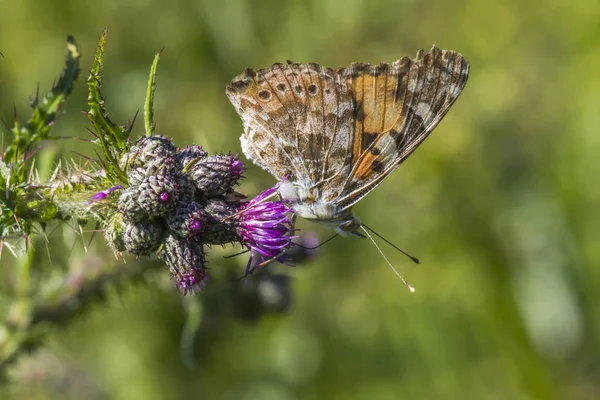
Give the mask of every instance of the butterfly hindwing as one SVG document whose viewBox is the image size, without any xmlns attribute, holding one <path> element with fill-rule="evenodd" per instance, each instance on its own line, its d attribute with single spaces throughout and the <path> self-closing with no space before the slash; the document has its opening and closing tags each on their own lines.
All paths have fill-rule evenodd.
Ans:
<svg viewBox="0 0 600 400">
<path fill-rule="evenodd" d="M 336 200 L 336 204 L 343 209 L 349 208 L 373 189 L 407 158 L 438 124 L 454 102 L 464 87 L 468 77 L 469 65 L 459 53 L 439 49 L 434 46 L 429 53 L 419 52 L 414 60 L 404 57 L 391 64 L 372 65 L 355 63 L 346 69 L 337 72 L 346 78 L 356 97 L 357 117 L 355 122 L 356 138 L 353 148 L 352 170 L 347 179 L 342 193 Z"/>
</svg>

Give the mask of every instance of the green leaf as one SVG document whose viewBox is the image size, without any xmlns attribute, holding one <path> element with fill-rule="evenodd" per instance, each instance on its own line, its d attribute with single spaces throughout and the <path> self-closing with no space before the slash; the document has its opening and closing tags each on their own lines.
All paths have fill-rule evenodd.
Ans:
<svg viewBox="0 0 600 400">
<path fill-rule="evenodd" d="M 8 177 L 9 170 L 7 164 L 2 160 L 0 160 L 0 179 L 2 179 L 5 183 Z"/>
<path fill-rule="evenodd" d="M 154 102 L 154 96 L 156 84 L 156 76 L 157 66 L 162 51 L 156 54 L 151 67 L 149 79 L 146 99 L 144 111 L 144 116 L 146 136 L 153 136 L 155 127 L 153 106 Z"/>
</svg>

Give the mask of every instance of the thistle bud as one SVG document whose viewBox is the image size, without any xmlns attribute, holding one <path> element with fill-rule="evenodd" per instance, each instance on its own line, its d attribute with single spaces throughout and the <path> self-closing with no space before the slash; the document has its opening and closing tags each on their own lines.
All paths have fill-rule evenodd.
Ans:
<svg viewBox="0 0 600 400">
<path fill-rule="evenodd" d="M 131 222 L 125 226 L 122 237 L 125 247 L 130 254 L 138 256 L 146 256 L 157 250 L 160 245 L 164 230 L 163 226 L 158 223 L 144 221 L 135 223 Z"/>
<path fill-rule="evenodd" d="M 235 202 L 229 202 L 221 200 L 208 200 L 204 206 L 204 212 L 209 215 L 208 223 L 202 235 L 204 242 L 208 244 L 224 244 L 239 241 L 241 240 L 236 230 L 235 220 L 231 218 L 239 209 L 239 203 Z"/>
<path fill-rule="evenodd" d="M 131 146 L 128 152 L 124 154 L 120 159 L 118 165 L 122 170 L 127 171 L 131 168 L 139 167 L 140 163 L 136 161 L 137 159 L 137 153 L 139 152 L 139 148 L 135 146 Z"/>
<path fill-rule="evenodd" d="M 136 147 L 140 149 L 137 154 L 137 161 L 143 165 L 149 163 L 153 162 L 158 159 L 162 160 L 175 157 L 176 153 L 176 148 L 171 139 L 158 135 L 140 138 L 136 144 Z"/>
<path fill-rule="evenodd" d="M 127 174 L 128 182 L 130 186 L 136 186 L 140 185 L 142 181 L 146 178 L 146 173 L 145 169 L 141 167 L 136 167 L 138 168 L 131 168 L 127 170 Z"/>
<path fill-rule="evenodd" d="M 209 154 L 200 146 L 189 146 L 179 151 L 176 158 L 181 170 L 185 171 L 191 163 L 195 164 L 197 162 L 201 159 L 207 156 Z"/>
<path fill-rule="evenodd" d="M 122 214 L 128 219 L 133 221 L 137 221 L 142 219 L 146 217 L 146 213 L 139 203 L 138 200 L 140 196 L 140 190 L 139 186 L 133 186 L 123 190 L 119 198 L 118 205 L 118 211 Z"/>
<path fill-rule="evenodd" d="M 171 276 L 175 280 L 176 286 L 184 295 L 196 293 L 203 289 L 209 277 L 206 273 L 204 265 L 205 261 L 202 245 L 195 241 L 191 241 L 177 236 L 171 233 L 165 238 L 163 247 L 158 254 L 159 258 L 165 262 L 170 270 Z"/>
<path fill-rule="evenodd" d="M 126 250 L 125 244 L 123 238 L 123 234 L 125 226 L 126 225 L 123 219 L 123 215 L 117 212 L 110 220 L 107 225 L 104 233 L 106 241 L 115 254 L 122 252 Z"/>
<path fill-rule="evenodd" d="M 197 238 L 200 233 L 205 229 L 208 217 L 200 205 L 196 202 L 178 201 L 175 207 L 175 211 L 166 218 L 167 223 L 171 229 L 173 231 L 182 237 L 191 238 Z"/>
<path fill-rule="evenodd" d="M 150 217 L 164 216 L 173 210 L 178 194 L 176 183 L 168 176 L 157 175 L 155 176 L 148 176 L 139 186 L 139 195 L 138 202 L 141 207 L 147 214 Z"/>
<path fill-rule="evenodd" d="M 178 199 L 182 201 L 195 201 L 201 199 L 197 199 L 199 193 L 190 176 L 183 173 L 177 174 L 176 183 L 178 188 L 179 194 Z"/>
<path fill-rule="evenodd" d="M 145 177 L 156 174 L 156 169 L 167 167 L 171 165 L 170 171 L 177 171 L 174 161 L 176 154 L 176 148 L 169 138 L 158 136 L 144 137 L 140 138 L 136 144 L 132 146 L 127 153 L 123 155 L 119 161 L 119 167 L 127 172 L 130 185 L 139 185 L 142 179 Z"/>
<path fill-rule="evenodd" d="M 197 188 L 200 191 L 206 196 L 212 197 L 225 196 L 239 180 L 245 170 L 244 164 L 238 160 L 236 156 L 226 155 L 215 155 L 202 158 L 194 164 L 188 172 Z"/>
</svg>

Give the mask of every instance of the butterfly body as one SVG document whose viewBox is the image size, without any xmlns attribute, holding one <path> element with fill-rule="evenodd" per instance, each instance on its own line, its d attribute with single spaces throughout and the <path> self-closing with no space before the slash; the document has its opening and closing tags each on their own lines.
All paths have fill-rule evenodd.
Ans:
<svg viewBox="0 0 600 400">
<path fill-rule="evenodd" d="M 415 59 L 404 57 L 393 63 L 376 65 L 356 63 L 347 68 L 332 69 L 315 64 L 279 63 L 258 71 L 248 69 L 234 79 L 225 92 L 243 121 L 244 133 L 241 138 L 242 150 L 250 160 L 284 183 L 279 186 L 279 196 L 289 201 L 298 216 L 329 226 L 345 236 L 360 235 L 360 223 L 352 214 L 351 207 L 370 192 L 407 158 L 438 124 L 463 89 L 468 77 L 469 65 L 459 53 L 434 47 L 427 53 L 420 51 Z"/>
<path fill-rule="evenodd" d="M 335 203 L 321 200 L 313 196 L 310 190 L 286 180 L 279 187 L 279 192 L 280 196 L 290 202 L 295 214 L 310 221 L 319 223 L 335 230 L 343 236 L 363 236 L 356 232 L 361 225 L 352 214 L 351 209 L 341 209 L 337 207 Z"/>
</svg>

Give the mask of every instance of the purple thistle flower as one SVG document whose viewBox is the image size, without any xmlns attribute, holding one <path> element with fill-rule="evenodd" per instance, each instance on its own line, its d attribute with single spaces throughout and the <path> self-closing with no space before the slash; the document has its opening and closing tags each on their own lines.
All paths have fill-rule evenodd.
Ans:
<svg viewBox="0 0 600 400">
<path fill-rule="evenodd" d="M 243 244 L 251 250 L 251 256 L 246 269 L 246 275 L 250 273 L 262 263 L 271 259 L 276 259 L 283 255 L 292 244 L 294 226 L 292 216 L 292 208 L 284 201 L 264 201 L 278 190 L 281 183 L 276 186 L 261 193 L 249 202 L 242 205 L 237 218 L 237 230 Z"/>
<path fill-rule="evenodd" d="M 175 278 L 175 284 L 177 288 L 184 296 L 188 294 L 197 294 L 205 288 L 207 280 L 211 278 L 203 271 L 198 269 L 194 269 L 181 273 L 172 273 L 170 277 Z"/>
<path fill-rule="evenodd" d="M 246 170 L 244 163 L 239 160 L 236 155 L 233 159 L 231 167 L 232 173 L 237 176 L 241 176 Z"/>
<path fill-rule="evenodd" d="M 108 189 L 108 190 L 101 191 L 92 196 L 89 202 L 87 203 L 92 203 L 92 202 L 104 200 L 108 195 L 109 194 L 114 191 L 117 190 L 123 189 L 123 186 L 119 185 Z"/>
<path fill-rule="evenodd" d="M 164 191 L 165 192 L 161 192 L 159 196 L 159 200 L 163 203 L 165 203 L 169 201 L 170 197 L 168 192 Z"/>
<path fill-rule="evenodd" d="M 198 233 L 202 231 L 204 229 L 205 225 L 200 219 L 196 218 L 195 217 L 189 225 L 190 231 L 192 231 L 194 233 Z"/>
</svg>

